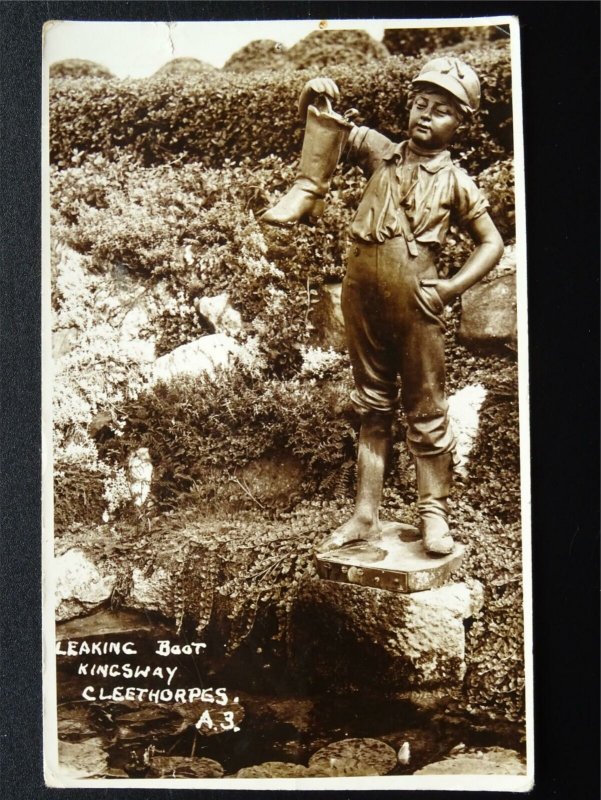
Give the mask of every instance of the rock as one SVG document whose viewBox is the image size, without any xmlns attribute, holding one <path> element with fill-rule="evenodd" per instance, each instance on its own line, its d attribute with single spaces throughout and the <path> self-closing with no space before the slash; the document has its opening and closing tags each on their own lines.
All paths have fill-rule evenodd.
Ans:
<svg viewBox="0 0 601 800">
<path fill-rule="evenodd" d="M 309 767 L 315 775 L 321 775 L 334 777 L 345 776 L 377 776 L 386 775 L 394 769 L 397 763 L 397 757 L 393 748 L 380 740 L 369 738 L 352 738 L 338 741 L 330 744 L 316 752 L 309 760 Z"/>
<path fill-rule="evenodd" d="M 217 368 L 230 366 L 233 357 L 240 354 L 243 349 L 235 340 L 223 333 L 218 333 L 201 337 L 194 341 L 178 347 L 169 353 L 157 359 L 154 365 L 152 377 L 153 382 L 160 380 L 168 382 L 178 375 L 189 375 L 193 376 L 206 375 L 213 379 Z"/>
<path fill-rule="evenodd" d="M 303 765 L 288 762 L 270 761 L 258 765 L 241 768 L 235 775 L 236 778 L 285 778 L 308 777 L 310 773 L 307 768 Z"/>
<path fill-rule="evenodd" d="M 147 702 L 140 704 L 133 701 L 123 701 L 118 704 L 117 708 L 112 714 L 116 728 L 116 738 L 122 746 L 126 745 L 141 744 L 149 740 L 181 734 L 187 727 L 185 721 L 175 705 L 170 706 Z"/>
<path fill-rule="evenodd" d="M 397 754 L 397 759 L 399 763 L 404 766 L 410 763 L 411 757 L 410 745 L 408 741 L 405 741 L 399 750 Z"/>
<path fill-rule="evenodd" d="M 55 610 L 57 623 L 58 622 L 88 613 L 107 600 L 111 595 L 116 578 L 115 574 L 102 574 L 96 565 L 79 548 L 72 548 L 55 558 L 52 569 L 55 580 Z"/>
<path fill-rule="evenodd" d="M 129 487 L 134 503 L 137 507 L 141 507 L 145 502 L 149 494 L 152 480 L 153 468 L 148 448 L 142 446 L 130 454 L 127 464 Z"/>
<path fill-rule="evenodd" d="M 216 332 L 221 333 L 235 334 L 242 330 L 242 321 L 240 313 L 233 308 L 229 302 L 229 296 L 226 292 L 216 296 L 199 298 L 194 303 L 197 310 L 214 328 Z"/>
<path fill-rule="evenodd" d="M 480 584 L 473 582 L 473 586 L 458 583 L 416 593 L 403 594 L 314 578 L 304 582 L 291 613 L 289 643 L 291 668 L 306 679 L 309 675 L 316 690 L 334 686 L 340 691 L 356 689 L 395 692 L 422 690 L 448 689 L 461 683 L 465 673 L 465 635 L 464 622 L 482 606 L 483 592 Z"/>
<path fill-rule="evenodd" d="M 147 575 L 140 568 L 135 568 L 132 573 L 132 583 L 129 595 L 126 600 L 127 608 L 158 611 L 167 617 L 175 617 L 174 596 L 174 576 L 162 567 L 159 567 Z"/>
<path fill-rule="evenodd" d="M 108 757 L 104 747 L 104 743 L 101 738 L 96 737 L 74 742 L 59 740 L 58 744 L 60 771 L 60 778 L 69 780 L 97 777 L 104 774 L 108 761 Z"/>
<path fill-rule="evenodd" d="M 307 737 L 315 726 L 316 710 L 315 700 L 311 698 L 293 698 L 264 696 L 254 694 L 242 697 L 245 708 L 264 726 L 275 725 L 290 725 L 300 737 Z"/>
<path fill-rule="evenodd" d="M 455 467 L 460 474 L 467 476 L 467 469 L 468 457 L 473 447 L 479 427 L 479 412 L 487 393 L 486 389 L 480 383 L 467 386 L 448 397 L 450 421 L 456 438 L 456 451 L 457 463 Z"/>
<path fill-rule="evenodd" d="M 78 331 L 76 327 L 68 327 L 66 328 L 60 328 L 52 332 L 52 358 L 56 361 L 73 350 L 77 343 Z"/>
<path fill-rule="evenodd" d="M 341 307 L 341 297 L 342 283 L 325 284 L 317 302 L 313 307 L 311 315 L 311 321 L 315 329 L 314 333 L 310 342 L 324 349 L 332 349 L 339 352 L 346 352 L 346 343 L 344 322 Z"/>
<path fill-rule="evenodd" d="M 508 274 L 497 278 L 491 281 L 478 284 L 465 292 L 461 300 L 462 312 L 458 335 L 461 341 L 468 346 L 477 349 L 493 349 L 506 346 L 515 351 L 517 344 L 517 308 L 515 275 Z"/>
<path fill-rule="evenodd" d="M 288 507 L 294 503 L 294 497 L 299 495 L 304 476 L 304 468 L 301 460 L 291 454 L 284 452 L 280 452 L 252 461 L 241 469 L 238 479 L 239 483 L 234 485 L 249 499 L 249 494 L 258 501 L 261 505 L 271 507 Z"/>
<path fill-rule="evenodd" d="M 56 640 L 81 639 L 91 637 L 96 637 L 120 635 L 128 633 L 138 637 L 148 634 L 160 637 L 172 635 L 172 631 L 155 620 L 151 622 L 146 614 L 136 611 L 120 610 L 111 610 L 103 608 L 90 615 L 64 622 L 57 626 L 56 635 Z"/>
<path fill-rule="evenodd" d="M 148 777 L 161 778 L 219 778 L 223 776 L 224 770 L 220 763 L 212 759 L 177 756 L 156 756 L 151 759 Z"/>
<path fill-rule="evenodd" d="M 488 775 L 496 774 L 501 775 L 521 775 L 526 774 L 526 763 L 516 751 L 497 747 L 492 747 L 479 750 L 472 749 L 454 753 L 441 761 L 432 763 L 416 771 L 414 775 L 467 775 L 471 774 Z"/>
</svg>

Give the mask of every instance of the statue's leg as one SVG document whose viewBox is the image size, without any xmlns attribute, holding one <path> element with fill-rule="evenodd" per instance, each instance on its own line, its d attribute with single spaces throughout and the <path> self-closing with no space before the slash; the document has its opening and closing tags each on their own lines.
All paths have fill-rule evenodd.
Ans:
<svg viewBox="0 0 601 800">
<path fill-rule="evenodd" d="M 351 396 L 361 420 L 357 459 L 357 492 L 354 512 L 350 519 L 318 544 L 316 552 L 325 552 L 352 541 L 376 539 L 381 531 L 379 512 L 385 471 L 391 444 L 391 430 L 393 413 L 398 401 L 397 368 L 389 339 L 389 331 L 383 310 L 385 301 L 378 275 L 378 246 L 351 245 L 343 286 L 341 302 L 345 323 L 345 330 L 355 386 Z"/>
<path fill-rule="evenodd" d="M 418 509 L 424 549 L 433 555 L 444 555 L 452 552 L 454 545 L 448 523 L 448 498 L 452 483 L 453 452 L 455 441 L 448 417 L 448 405 L 445 394 L 445 367 L 442 313 L 442 302 L 428 291 L 423 292 L 416 277 L 414 286 L 416 313 L 406 332 L 401 373 L 403 402 L 408 422 L 408 445 L 415 459 L 417 477 Z"/>
<path fill-rule="evenodd" d="M 418 499 L 418 510 L 420 518 L 420 530 L 422 537 L 424 549 L 428 552 L 435 555 L 445 555 L 453 552 L 454 544 L 448 525 L 448 508 L 447 499 L 451 490 L 452 478 L 452 454 L 448 453 L 425 457 L 415 457 L 416 464 Z"/>
<path fill-rule="evenodd" d="M 354 513 L 350 519 L 326 537 L 316 548 L 316 552 L 326 552 L 353 541 L 366 541 L 378 538 L 381 532 L 379 514 L 385 470 L 391 443 L 391 415 L 374 413 L 366 416 L 362 421 L 359 440 L 357 460 L 357 492 Z"/>
</svg>

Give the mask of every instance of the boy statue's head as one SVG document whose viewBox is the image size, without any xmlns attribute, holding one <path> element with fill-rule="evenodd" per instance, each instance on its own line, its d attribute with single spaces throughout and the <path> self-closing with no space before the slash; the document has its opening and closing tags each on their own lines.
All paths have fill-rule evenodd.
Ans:
<svg viewBox="0 0 601 800">
<path fill-rule="evenodd" d="M 440 57 L 427 62 L 413 81 L 413 90 L 410 97 L 409 137 L 415 144 L 429 150 L 442 148 L 452 139 L 457 129 L 463 121 L 469 118 L 478 110 L 480 102 L 480 82 L 473 69 L 455 57 Z"/>
</svg>

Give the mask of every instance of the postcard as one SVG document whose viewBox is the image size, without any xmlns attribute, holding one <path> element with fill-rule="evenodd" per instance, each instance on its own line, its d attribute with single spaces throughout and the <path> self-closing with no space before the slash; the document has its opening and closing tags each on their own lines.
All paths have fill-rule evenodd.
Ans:
<svg viewBox="0 0 601 800">
<path fill-rule="evenodd" d="M 53 787 L 344 790 L 529 790 L 533 784 L 532 663 L 525 202 L 519 26 L 515 17 L 467 19 L 190 22 L 49 22 L 44 26 L 43 433 L 44 754 L 46 783 Z"/>
</svg>

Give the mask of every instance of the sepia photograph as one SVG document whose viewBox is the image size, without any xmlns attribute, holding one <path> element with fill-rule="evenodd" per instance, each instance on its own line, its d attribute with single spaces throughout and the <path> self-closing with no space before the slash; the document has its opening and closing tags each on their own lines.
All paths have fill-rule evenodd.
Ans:
<svg viewBox="0 0 601 800">
<path fill-rule="evenodd" d="M 529 791 L 533 785 L 531 530 L 526 231 L 519 23 L 513 16 L 469 19 L 139 22 L 49 21 L 43 35 L 43 237 L 42 298 L 44 749 L 45 781 L 50 787 L 350 790 Z"/>
</svg>

